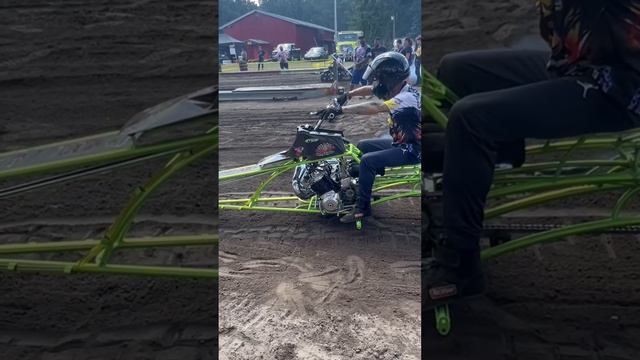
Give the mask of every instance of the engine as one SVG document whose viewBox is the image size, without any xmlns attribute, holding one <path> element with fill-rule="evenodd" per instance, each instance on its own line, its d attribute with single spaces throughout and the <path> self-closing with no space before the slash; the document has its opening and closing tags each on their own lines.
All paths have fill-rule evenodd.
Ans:
<svg viewBox="0 0 640 360">
<path fill-rule="evenodd" d="M 315 163 L 299 165 L 295 169 L 292 182 L 294 193 L 301 199 L 308 200 L 316 195 L 316 206 L 323 214 L 335 214 L 350 209 L 355 205 L 356 197 L 356 181 L 349 174 L 347 170 L 348 165 L 346 160 L 331 159 Z"/>
</svg>

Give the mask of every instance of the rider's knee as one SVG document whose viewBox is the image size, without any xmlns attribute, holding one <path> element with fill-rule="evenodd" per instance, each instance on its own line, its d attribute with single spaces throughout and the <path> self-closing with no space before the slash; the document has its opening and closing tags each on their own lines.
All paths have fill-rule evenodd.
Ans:
<svg viewBox="0 0 640 360">
<path fill-rule="evenodd" d="M 463 98 L 454 104 L 450 110 L 448 117 L 449 121 L 447 127 L 447 132 L 451 132 L 460 130 L 462 128 L 468 128 L 471 117 L 475 110 L 473 102 L 467 101 L 467 98 Z"/>
<path fill-rule="evenodd" d="M 487 124 L 488 125 L 486 120 L 490 118 L 489 114 L 492 114 L 492 104 L 487 103 L 481 96 L 471 95 L 460 100 L 453 105 L 449 113 L 449 121 L 447 127 L 447 133 L 457 133 L 461 131 L 466 132 L 471 132 L 477 135 L 481 135 L 485 132 Z"/>
<path fill-rule="evenodd" d="M 362 151 L 365 151 L 367 147 L 368 142 L 366 141 L 368 140 L 361 140 L 357 143 L 356 147 Z"/>
<path fill-rule="evenodd" d="M 360 168 L 372 168 L 373 153 L 367 153 L 362 156 L 360 160 Z"/>
<path fill-rule="evenodd" d="M 438 70 L 438 78 L 443 82 L 448 85 L 456 82 L 456 80 L 460 75 L 463 69 L 468 63 L 468 56 L 465 55 L 465 53 L 458 52 L 452 53 L 443 56 L 439 63 Z"/>
</svg>

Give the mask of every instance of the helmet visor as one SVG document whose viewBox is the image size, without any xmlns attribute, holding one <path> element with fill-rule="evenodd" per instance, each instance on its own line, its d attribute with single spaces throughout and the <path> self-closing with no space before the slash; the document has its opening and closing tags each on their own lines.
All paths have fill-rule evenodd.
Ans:
<svg viewBox="0 0 640 360">
<path fill-rule="evenodd" d="M 369 76 L 373 73 L 374 69 L 372 67 L 370 63 L 367 67 L 365 72 L 362 77 L 363 80 L 369 80 Z"/>
</svg>

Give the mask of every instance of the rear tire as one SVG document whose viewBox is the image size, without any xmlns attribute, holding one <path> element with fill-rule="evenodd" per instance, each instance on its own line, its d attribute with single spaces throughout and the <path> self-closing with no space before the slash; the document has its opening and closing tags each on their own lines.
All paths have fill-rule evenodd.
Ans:
<svg viewBox="0 0 640 360">
<path fill-rule="evenodd" d="M 329 71 L 325 71 L 321 73 L 321 82 L 333 82 L 334 80 L 334 78 L 333 73 L 332 73 Z"/>
</svg>

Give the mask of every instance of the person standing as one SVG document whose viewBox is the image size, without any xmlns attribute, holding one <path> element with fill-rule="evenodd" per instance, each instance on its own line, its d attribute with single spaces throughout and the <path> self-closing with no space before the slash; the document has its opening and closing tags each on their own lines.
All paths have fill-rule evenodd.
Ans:
<svg viewBox="0 0 640 360">
<path fill-rule="evenodd" d="M 402 46 L 402 41 L 401 39 L 397 39 L 395 40 L 394 51 L 399 52 L 401 51 L 403 47 Z"/>
<path fill-rule="evenodd" d="M 408 37 L 404 38 L 404 42 L 401 47 L 400 53 L 404 55 L 407 59 L 410 65 L 413 64 L 414 55 L 412 45 L 412 39 Z"/>
<path fill-rule="evenodd" d="M 416 85 L 419 85 L 421 82 L 421 35 L 418 35 L 415 40 L 415 57 L 414 61 L 415 71 L 417 77 L 417 81 Z"/>
<path fill-rule="evenodd" d="M 381 54 L 388 51 L 387 50 L 384 46 L 382 46 L 379 38 L 376 38 L 374 41 L 374 46 L 371 50 L 372 54 L 372 58 L 374 58 Z"/>
<path fill-rule="evenodd" d="M 259 46 L 258 57 L 258 70 L 264 70 L 264 60 L 265 52 L 262 47 L 263 46 Z"/>
<path fill-rule="evenodd" d="M 283 70 L 288 70 L 288 57 L 289 55 L 287 51 L 281 46 L 279 47 L 279 51 L 276 55 L 277 60 L 278 59 L 280 65 L 280 69 Z"/>
<path fill-rule="evenodd" d="M 375 38 L 373 48 L 371 48 L 371 58 L 373 59 L 377 57 L 379 55 L 388 51 L 381 43 L 380 38 Z M 367 81 L 369 86 L 373 83 L 373 79 L 369 78 Z"/>
<path fill-rule="evenodd" d="M 413 42 L 411 38 L 407 37 L 404 40 L 403 47 L 400 53 L 405 56 L 410 65 L 410 73 L 408 82 L 412 85 L 417 85 L 417 79 L 414 60 L 415 60 L 415 56 L 413 48 Z"/>
<path fill-rule="evenodd" d="M 362 78 L 367 68 L 371 54 L 371 49 L 366 43 L 364 36 L 360 36 L 359 39 L 359 45 L 354 54 L 354 66 L 353 70 L 351 83 L 350 90 L 352 90 L 358 85 L 367 85 L 367 81 Z"/>
<path fill-rule="evenodd" d="M 240 71 L 247 71 L 248 69 L 247 60 L 248 56 L 246 50 L 243 48 L 238 59 L 238 62 Z"/>
</svg>

